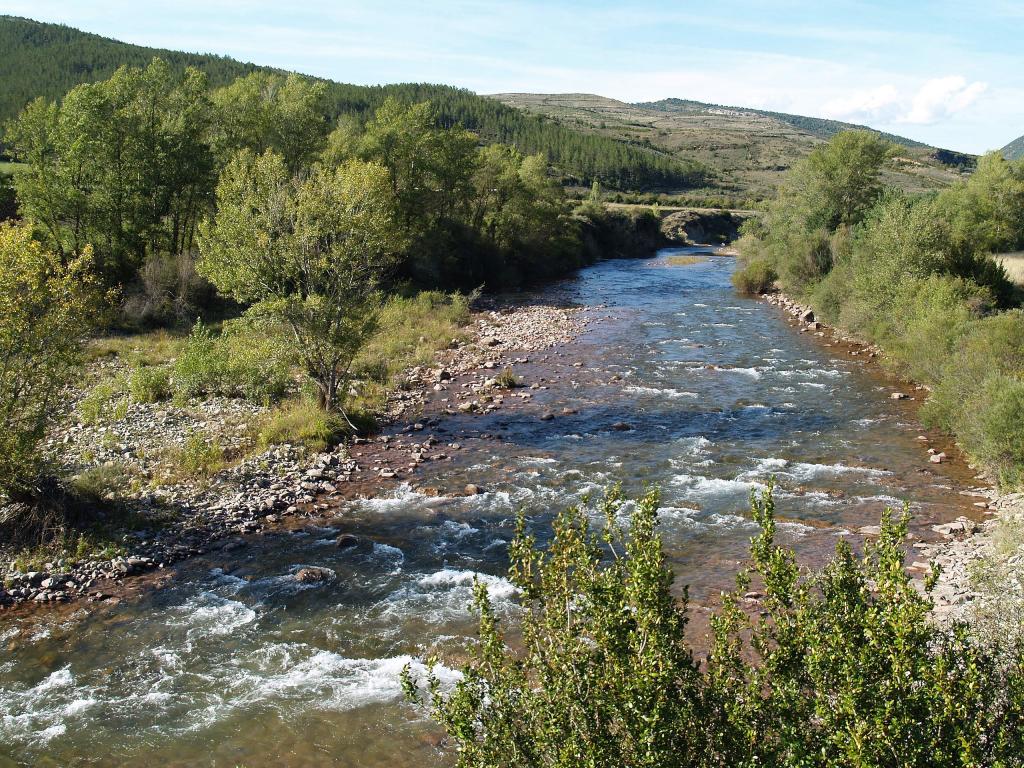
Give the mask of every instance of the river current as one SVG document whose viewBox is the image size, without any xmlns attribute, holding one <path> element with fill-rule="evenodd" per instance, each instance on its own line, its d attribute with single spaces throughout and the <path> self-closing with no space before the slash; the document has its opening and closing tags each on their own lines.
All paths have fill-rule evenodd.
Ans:
<svg viewBox="0 0 1024 768">
<path fill-rule="evenodd" d="M 895 386 L 842 348 L 794 330 L 776 307 L 735 296 L 729 282 L 734 260 L 693 249 L 665 249 L 655 259 L 606 261 L 530 298 L 557 296 L 591 306 L 592 323 L 577 341 L 515 368 L 527 383 L 544 381 L 529 403 L 483 416 L 457 415 L 441 421 L 438 437 L 463 444 L 451 461 L 423 465 L 420 485 L 437 488 L 437 496 L 404 487 L 384 498 L 347 503 L 328 524 L 258 537 L 239 552 L 210 554 L 187 563 L 167 587 L 115 605 L 86 606 L 35 617 L 0 620 L 0 765 L 263 766 L 425 766 L 446 764 L 435 729 L 401 700 L 398 675 L 405 662 L 434 653 L 457 660 L 475 625 L 468 609 L 474 576 L 485 580 L 502 615 L 514 614 L 515 593 L 503 576 L 516 510 L 524 509 L 540 538 L 554 511 L 619 480 L 631 494 L 657 484 L 662 494 L 661 531 L 679 585 L 688 583 L 695 615 L 729 587 L 754 528 L 746 510 L 748 493 L 776 476 L 780 536 L 812 564 L 820 562 L 840 538 L 877 521 L 883 507 L 911 501 L 914 533 L 927 537 L 931 525 L 975 512 L 957 486 L 970 476 L 962 468 L 928 465 L 911 404 L 889 399 Z M 336 580 L 302 585 L 292 575 L 304 565 L 331 568 Z M 339 550 L 334 540 L 341 533 L 355 533 L 363 545 Z M 702 262 L 676 267 L 669 256 L 699 254 Z M 478 483 L 486 492 L 463 497 L 466 482 Z"/>
</svg>

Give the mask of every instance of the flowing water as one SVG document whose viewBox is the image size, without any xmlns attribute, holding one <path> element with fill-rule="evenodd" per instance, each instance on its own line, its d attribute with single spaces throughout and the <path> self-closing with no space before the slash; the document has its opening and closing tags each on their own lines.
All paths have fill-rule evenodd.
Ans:
<svg viewBox="0 0 1024 768">
<path fill-rule="evenodd" d="M 819 562 L 841 536 L 876 521 L 884 505 L 912 500 L 916 532 L 971 511 L 970 500 L 953 488 L 955 470 L 927 465 L 911 406 L 888 399 L 892 386 L 854 357 L 794 331 L 775 307 L 735 296 L 729 283 L 733 260 L 710 254 L 703 263 L 672 267 L 666 256 L 699 249 L 672 249 L 654 259 L 607 261 L 548 291 L 592 306 L 593 323 L 577 342 L 516 368 L 527 382 L 545 381 L 530 403 L 484 416 L 452 415 L 434 431 L 442 441 L 463 443 L 453 461 L 425 464 L 420 481 L 439 490 L 437 497 L 404 487 L 386 498 L 349 503 L 329 525 L 258 537 L 244 551 L 197 557 L 164 589 L 112 606 L 80 606 L 59 614 L 0 621 L 0 765 L 430 766 L 444 764 L 435 730 L 401 700 L 397 674 L 407 661 L 436 651 L 456 657 L 474 626 L 468 607 L 474 575 L 484 578 L 500 611 L 513 613 L 515 593 L 503 576 L 515 511 L 524 507 L 539 532 L 557 509 L 616 480 L 634 493 L 652 482 L 663 490 L 662 531 L 671 562 L 699 610 L 729 585 L 754 529 L 745 510 L 748 492 L 777 476 L 781 536 L 811 562 Z M 308 564 L 331 568 L 338 578 L 326 584 L 299 584 L 291 574 Z M 338 533 L 359 535 L 364 545 L 343 551 L 333 544 Z M 460 491 L 468 481 L 487 491 L 467 498 Z"/>
</svg>

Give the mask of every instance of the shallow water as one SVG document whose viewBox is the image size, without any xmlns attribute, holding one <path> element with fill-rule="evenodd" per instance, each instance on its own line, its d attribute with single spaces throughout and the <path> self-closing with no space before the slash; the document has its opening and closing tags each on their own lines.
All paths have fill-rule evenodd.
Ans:
<svg viewBox="0 0 1024 768">
<path fill-rule="evenodd" d="M 651 260 L 605 261 L 550 291 L 592 306 L 595 321 L 577 342 L 516 368 L 527 382 L 546 380 L 531 403 L 485 416 L 450 416 L 435 432 L 441 441 L 464 444 L 452 461 L 424 464 L 419 479 L 441 493 L 431 497 L 404 487 L 386 499 L 349 503 L 329 526 L 263 536 L 238 553 L 208 555 L 186 564 L 167 588 L 132 601 L 0 623 L 0 764 L 73 765 L 419 766 L 444 764 L 434 729 L 400 700 L 398 672 L 407 661 L 436 651 L 456 659 L 474 624 L 467 609 L 474 574 L 482 574 L 500 611 L 514 612 L 514 593 L 503 575 L 515 511 L 524 507 L 540 532 L 553 511 L 616 480 L 634 493 L 653 483 L 662 489 L 662 533 L 674 567 L 695 603 L 709 603 L 729 585 L 754 529 L 745 510 L 749 491 L 777 476 L 781 535 L 809 562 L 819 562 L 844 534 L 877 521 L 883 506 L 911 499 L 916 532 L 971 511 L 970 500 L 953 489 L 957 469 L 926 464 L 911 406 L 887 398 L 892 386 L 860 362 L 790 329 L 776 307 L 736 297 L 729 284 L 733 260 L 715 256 L 693 266 L 669 267 L 664 256 L 698 249 L 670 249 Z M 331 568 L 337 577 L 327 584 L 301 585 L 290 574 L 307 564 Z M 339 551 L 333 539 L 342 532 L 356 533 L 366 546 Z M 539 414 L 567 407 L 580 412 L 541 422 Z M 457 495 L 468 481 L 488 490 L 472 498 Z"/>
</svg>

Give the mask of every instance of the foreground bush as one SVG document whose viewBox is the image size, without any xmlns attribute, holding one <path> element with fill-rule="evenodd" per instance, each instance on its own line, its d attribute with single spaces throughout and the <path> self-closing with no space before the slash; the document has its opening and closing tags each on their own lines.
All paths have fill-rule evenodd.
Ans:
<svg viewBox="0 0 1024 768">
<path fill-rule="evenodd" d="M 431 708 L 433 717 L 446 728 L 462 767 L 509 766 L 1007 766 L 1024 765 L 1024 674 L 1019 647 L 1001 663 L 960 626 L 944 631 L 929 621 L 930 599 L 918 593 L 903 568 L 907 516 L 883 515 L 881 537 L 858 558 L 842 540 L 831 562 L 819 574 L 803 575 L 792 551 L 776 545 L 772 489 L 751 500 L 752 514 L 762 530 L 751 542 L 751 563 L 712 620 L 713 642 L 705 663 L 698 665 L 684 635 L 686 597 L 677 602 L 656 527 L 656 493 L 636 501 L 626 534 L 621 519 L 628 507 L 616 489 L 599 505 L 605 528 L 592 534 L 588 509 L 574 507 L 557 516 L 551 547 L 540 552 L 521 518 L 511 554 L 510 578 L 521 593 L 522 611 L 516 635 L 503 632 L 483 584 L 477 584 L 475 604 L 480 616 L 479 640 L 458 684 L 446 691 L 432 668 L 425 681 L 414 679 L 408 667 L 402 677 L 408 697 Z M 752 585 L 764 594 L 756 608 L 744 599 Z"/>
</svg>

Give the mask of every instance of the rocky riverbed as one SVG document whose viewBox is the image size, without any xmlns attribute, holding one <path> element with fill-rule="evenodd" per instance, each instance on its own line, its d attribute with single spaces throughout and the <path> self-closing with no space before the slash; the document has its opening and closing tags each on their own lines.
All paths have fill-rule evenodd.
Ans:
<svg viewBox="0 0 1024 768">
<path fill-rule="evenodd" d="M 436 418 L 423 410 L 428 393 L 438 395 L 444 413 L 490 413 L 514 401 L 527 401 L 541 384 L 508 387 L 499 373 L 529 360 L 526 355 L 572 341 L 587 324 L 584 307 L 487 298 L 478 302 L 470 319 L 469 338 L 439 352 L 435 366 L 410 368 L 401 379 L 402 385 L 389 393 L 379 422 L 402 425 L 400 436 L 361 437 L 323 452 L 310 452 L 289 444 L 273 446 L 214 474 L 209 480 L 150 483 L 165 470 L 165 457 L 194 434 L 212 435 L 229 451 L 242 447 L 252 426 L 268 409 L 246 401 L 219 397 L 179 405 L 168 403 L 128 403 L 119 418 L 89 426 L 72 415 L 48 438 L 47 447 L 73 473 L 92 467 L 106 467 L 133 478 L 132 491 L 108 499 L 111 509 L 132 517 L 135 529 L 124 535 L 120 554 L 113 557 L 59 558 L 31 570 L 17 568 L 16 552 L 0 550 L 0 605 L 60 603 L 83 598 L 99 602 L 116 596 L 128 579 L 219 548 L 225 551 L 245 547 L 245 537 L 317 517 L 342 499 L 375 496 L 412 477 L 421 463 L 445 460 L 462 446 L 440 441 L 429 432 Z"/>
</svg>

